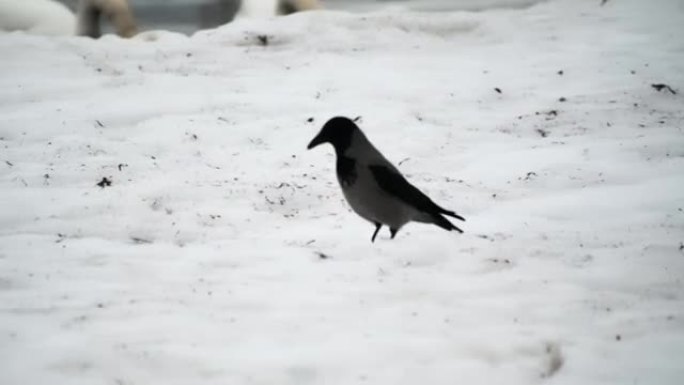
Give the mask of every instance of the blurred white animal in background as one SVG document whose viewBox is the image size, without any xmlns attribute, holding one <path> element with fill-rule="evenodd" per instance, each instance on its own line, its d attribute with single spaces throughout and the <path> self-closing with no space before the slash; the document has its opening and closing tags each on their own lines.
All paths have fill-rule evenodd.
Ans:
<svg viewBox="0 0 684 385">
<path fill-rule="evenodd" d="M 0 0 L 0 30 L 9 31 L 23 30 L 31 33 L 49 35 L 74 35 L 76 32 L 76 19 L 74 15 L 67 7 L 60 3 L 48 0 Z"/>
<path fill-rule="evenodd" d="M 320 9 L 320 4 L 318 0 L 241 0 L 241 5 L 238 14 L 239 17 L 266 17 L 278 15 L 287 15 L 292 13 L 310 10 Z"/>
<path fill-rule="evenodd" d="M 100 24 L 103 17 L 111 22 L 118 35 L 124 37 L 131 37 L 137 33 L 137 29 L 133 15 L 127 0 L 79 0 L 76 15 L 64 5 L 54 0 L 0 0 L 0 31 L 25 31 L 30 33 L 46 35 L 81 35 L 97 38 L 101 35 Z"/>
</svg>

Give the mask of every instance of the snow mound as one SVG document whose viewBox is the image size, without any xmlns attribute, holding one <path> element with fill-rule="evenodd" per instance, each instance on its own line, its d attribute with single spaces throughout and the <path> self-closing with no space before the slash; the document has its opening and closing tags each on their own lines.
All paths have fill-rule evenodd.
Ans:
<svg viewBox="0 0 684 385">
<path fill-rule="evenodd" d="M 195 34 L 196 38 L 217 43 L 235 45 L 284 45 L 299 49 L 311 48 L 335 50 L 351 47 L 361 49 L 370 47 L 393 46 L 397 44 L 420 43 L 426 37 L 445 39 L 470 32 L 476 29 L 479 23 L 473 15 L 464 13 L 434 14 L 416 14 L 400 12 L 385 12 L 369 14 L 361 16 L 342 12 L 322 11 L 297 13 L 289 16 L 270 19 L 241 19 L 215 30 L 201 31 Z"/>
</svg>

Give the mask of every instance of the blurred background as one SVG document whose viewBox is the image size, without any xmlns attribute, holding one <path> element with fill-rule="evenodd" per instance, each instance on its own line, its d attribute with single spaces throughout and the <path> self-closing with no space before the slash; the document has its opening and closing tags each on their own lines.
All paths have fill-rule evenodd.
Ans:
<svg viewBox="0 0 684 385">
<path fill-rule="evenodd" d="M 238 9 L 240 0 L 129 0 L 138 24 L 141 30 L 162 29 L 189 34 L 201 29 L 213 28 L 232 21 Z M 526 7 L 542 0 L 319 0 L 324 9 L 341 10 L 353 12 L 369 12 L 376 11 L 386 8 L 403 8 L 418 11 L 430 12 L 464 10 L 475 11 L 498 7 Z M 74 10 L 78 0 L 57 0 Z M 246 1 L 265 1 L 263 0 L 242 0 Z"/>
</svg>

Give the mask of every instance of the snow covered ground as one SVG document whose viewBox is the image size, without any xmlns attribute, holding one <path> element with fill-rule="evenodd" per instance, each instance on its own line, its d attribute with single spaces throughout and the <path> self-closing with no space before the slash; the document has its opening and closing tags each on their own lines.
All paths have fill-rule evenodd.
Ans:
<svg viewBox="0 0 684 385">
<path fill-rule="evenodd" d="M 151 31 L 134 40 L 36 37 L 15 32 L 0 37 L 0 384 L 45 384 L 680 384 L 684 374 L 684 11 L 681 1 L 610 0 L 604 7 L 594 0 L 551 0 L 527 8 L 445 13 L 388 10 L 364 15 L 332 11 L 300 14 L 272 20 L 242 21 L 190 37 Z M 385 230 L 374 244 L 369 243 L 373 228 L 347 209 L 334 176 L 334 157 L 329 147 L 306 151 L 305 146 L 327 119 L 336 115 L 359 116 L 366 134 L 411 180 L 441 204 L 467 217 L 463 236 L 421 224 L 409 224 L 393 242 Z M 651 87 L 659 82 L 670 86 L 677 94 Z M 111 186 L 97 186 L 106 177 Z"/>
</svg>

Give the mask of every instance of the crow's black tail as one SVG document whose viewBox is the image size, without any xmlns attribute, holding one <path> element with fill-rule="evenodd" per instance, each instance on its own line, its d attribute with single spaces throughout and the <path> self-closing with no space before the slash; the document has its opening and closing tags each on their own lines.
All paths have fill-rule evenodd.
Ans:
<svg viewBox="0 0 684 385">
<path fill-rule="evenodd" d="M 448 220 L 446 218 L 439 214 L 434 214 L 433 217 L 434 221 L 433 223 L 438 226 L 448 231 L 456 230 L 460 233 L 463 233 L 463 231 Z M 464 220 L 462 217 L 458 216 L 452 212 L 450 212 L 452 217 L 453 216 L 459 219 Z"/>
<path fill-rule="evenodd" d="M 465 221 L 465 219 L 461 216 L 452 211 L 449 211 L 438 206 L 438 207 L 440 210 L 440 214 L 446 215 L 458 219 L 462 221 Z"/>
</svg>

